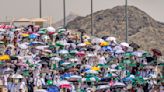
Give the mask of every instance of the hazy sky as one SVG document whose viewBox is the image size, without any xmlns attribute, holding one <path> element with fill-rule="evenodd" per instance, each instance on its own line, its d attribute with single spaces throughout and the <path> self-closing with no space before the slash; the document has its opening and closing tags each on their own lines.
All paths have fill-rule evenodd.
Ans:
<svg viewBox="0 0 164 92">
<path fill-rule="evenodd" d="M 23 17 L 30 17 L 28 18 L 35 17 L 39 17 L 39 0 L 0 0 L 0 21 L 2 21 L 2 17 L 4 20 L 6 16 L 9 17 L 14 17 L 18 18 Z M 133 5 L 146 12 L 147 13 L 156 20 L 164 22 L 164 0 L 128 0 L 129 5 Z M 53 20 L 56 21 L 57 21 L 63 18 L 63 11 L 62 1 L 64 0 L 42 0 L 43 2 L 43 16 L 53 16 Z M 84 16 L 90 13 L 90 0 L 66 0 L 67 15 L 71 12 L 73 12 L 79 15 L 83 15 Z M 112 8 L 118 5 L 124 5 L 124 1 L 126 0 L 93 0 L 94 2 L 94 11 L 110 8 Z"/>
</svg>

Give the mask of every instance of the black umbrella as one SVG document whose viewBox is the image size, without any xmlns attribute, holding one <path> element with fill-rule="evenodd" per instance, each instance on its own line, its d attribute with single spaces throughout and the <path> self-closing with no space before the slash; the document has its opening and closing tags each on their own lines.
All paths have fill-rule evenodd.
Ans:
<svg viewBox="0 0 164 92">
<path fill-rule="evenodd" d="M 94 51 L 96 49 L 89 47 L 88 46 L 87 51 Z"/>
<path fill-rule="evenodd" d="M 18 57 L 12 56 L 9 58 L 12 60 L 18 60 Z"/>
<path fill-rule="evenodd" d="M 110 36 L 103 36 L 102 39 L 104 40 L 108 38 Z"/>
<path fill-rule="evenodd" d="M 68 40 L 67 43 L 75 43 L 71 40 Z"/>
<path fill-rule="evenodd" d="M 51 57 L 41 57 L 40 59 L 43 61 L 49 61 Z"/>
</svg>

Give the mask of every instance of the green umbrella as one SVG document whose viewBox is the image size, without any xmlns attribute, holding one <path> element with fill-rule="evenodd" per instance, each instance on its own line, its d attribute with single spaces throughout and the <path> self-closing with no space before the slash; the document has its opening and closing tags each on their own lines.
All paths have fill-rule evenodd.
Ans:
<svg viewBox="0 0 164 92">
<path fill-rule="evenodd" d="M 134 67 L 136 67 L 136 64 L 135 63 L 131 63 L 130 65 L 129 63 L 129 66 Z"/>
<path fill-rule="evenodd" d="M 55 71 L 56 67 L 56 64 L 53 64 L 53 68 Z"/>
<path fill-rule="evenodd" d="M 0 65 L 3 65 L 5 63 L 1 61 L 0 60 Z"/>
<path fill-rule="evenodd" d="M 133 56 L 133 54 L 128 52 L 129 53 L 125 53 L 124 56 L 123 54 L 124 58 L 131 58 L 129 57 Z"/>
<path fill-rule="evenodd" d="M 64 47 L 64 45 L 58 42 L 56 42 L 56 46 L 63 47 Z"/>
<path fill-rule="evenodd" d="M 126 64 L 130 64 L 132 61 L 128 59 L 122 61 L 124 62 L 122 63 Z"/>
<path fill-rule="evenodd" d="M 164 66 L 164 63 L 160 63 L 157 65 L 161 66 Z"/>
<path fill-rule="evenodd" d="M 58 32 L 59 34 L 65 32 L 67 30 L 62 28 L 58 30 Z"/>
<path fill-rule="evenodd" d="M 52 80 L 48 80 L 47 83 L 47 85 L 53 85 L 53 81 Z"/>
<path fill-rule="evenodd" d="M 142 57 L 150 57 L 152 55 L 150 53 L 146 52 L 142 54 Z"/>
<path fill-rule="evenodd" d="M 2 41 L 0 41 L 0 44 L 4 44 L 4 42 Z"/>
<path fill-rule="evenodd" d="M 110 65 L 101 64 L 96 65 L 101 68 L 103 67 L 104 68 L 108 68 L 109 66 Z"/>
<path fill-rule="evenodd" d="M 24 70 L 23 72 L 23 76 L 29 76 L 29 70 Z"/>
</svg>

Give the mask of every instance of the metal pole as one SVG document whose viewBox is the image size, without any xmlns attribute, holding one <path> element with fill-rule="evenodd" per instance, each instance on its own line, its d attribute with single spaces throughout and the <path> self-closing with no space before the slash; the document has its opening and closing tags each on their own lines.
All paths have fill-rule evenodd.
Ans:
<svg viewBox="0 0 164 92">
<path fill-rule="evenodd" d="M 64 21 L 63 27 L 66 28 L 66 7 L 65 0 L 63 0 L 63 18 L 64 16 L 63 20 L 64 18 L 63 23 Z"/>
<path fill-rule="evenodd" d="M 93 34 L 93 0 L 91 0 L 91 37 Z"/>
<path fill-rule="evenodd" d="M 39 17 L 42 18 L 42 0 L 39 0 Z"/>
<path fill-rule="evenodd" d="M 125 40 L 128 44 L 128 8 L 127 4 L 128 6 L 128 2 L 129 1 L 125 0 L 125 8 L 126 20 L 126 38 Z"/>
</svg>

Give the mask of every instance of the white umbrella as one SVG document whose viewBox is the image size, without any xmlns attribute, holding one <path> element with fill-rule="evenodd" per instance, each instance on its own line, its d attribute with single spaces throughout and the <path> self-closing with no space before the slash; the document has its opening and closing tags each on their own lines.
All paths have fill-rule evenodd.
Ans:
<svg viewBox="0 0 164 92">
<path fill-rule="evenodd" d="M 117 72 L 119 70 L 113 69 L 108 70 L 111 72 Z"/>
<path fill-rule="evenodd" d="M 10 77 L 12 78 L 19 79 L 23 78 L 23 76 L 19 74 L 14 74 Z"/>
<path fill-rule="evenodd" d="M 41 89 L 36 89 L 38 90 L 34 90 L 34 92 L 49 92 L 47 90 Z"/>
<path fill-rule="evenodd" d="M 25 44 L 18 44 L 18 48 L 19 47 L 22 49 L 27 49 L 29 47 Z"/>
<path fill-rule="evenodd" d="M 61 61 L 60 60 L 62 59 L 58 57 L 52 57 L 51 60 Z"/>
<path fill-rule="evenodd" d="M 89 70 L 85 72 L 88 74 L 98 74 L 98 72 L 93 70 Z"/>
<path fill-rule="evenodd" d="M 43 39 L 49 39 L 51 38 L 47 35 L 43 35 L 42 38 Z"/>
<path fill-rule="evenodd" d="M 36 46 L 35 48 L 39 50 L 45 50 L 43 49 L 50 47 L 48 46 Z"/>
<path fill-rule="evenodd" d="M 47 28 L 48 32 L 55 32 L 56 31 L 55 28 L 51 27 L 49 27 Z"/>
<path fill-rule="evenodd" d="M 0 32 L 5 32 L 7 30 L 3 29 L 0 29 Z"/>
<path fill-rule="evenodd" d="M 48 53 L 52 53 L 52 51 L 47 49 L 44 49 L 43 51 Z"/>
<path fill-rule="evenodd" d="M 123 87 L 126 86 L 124 83 L 120 82 L 116 82 L 112 85 L 115 86 Z"/>
<path fill-rule="evenodd" d="M 16 47 L 14 45 L 10 44 L 8 44 L 7 47 L 13 47 L 11 48 Z"/>
<path fill-rule="evenodd" d="M 125 53 L 121 48 L 120 50 L 116 50 L 115 52 L 116 54 L 120 54 Z"/>
<path fill-rule="evenodd" d="M 104 40 L 100 38 L 93 38 L 91 41 L 91 43 L 99 43 L 104 42 Z"/>
<path fill-rule="evenodd" d="M 138 57 L 142 57 L 143 53 L 144 52 L 138 51 L 134 52 L 132 54 Z"/>
<path fill-rule="evenodd" d="M 77 58 L 74 58 L 70 59 L 70 61 L 78 61 L 78 59 Z"/>
<path fill-rule="evenodd" d="M 69 78 L 72 78 L 81 79 L 82 77 L 78 75 L 74 75 Z"/>
<path fill-rule="evenodd" d="M 69 53 L 68 50 L 60 50 L 59 53 L 62 54 L 68 54 Z"/>
<path fill-rule="evenodd" d="M 120 43 L 120 45 L 125 47 L 129 47 L 129 44 L 125 42 L 121 42 L 123 43 Z"/>
<path fill-rule="evenodd" d="M 101 85 L 97 87 L 97 90 L 106 89 L 110 88 L 110 86 L 108 85 Z"/>
<path fill-rule="evenodd" d="M 108 38 L 104 40 L 109 41 L 114 41 L 112 42 L 116 43 L 116 38 L 114 37 L 108 37 Z"/>
<path fill-rule="evenodd" d="M 66 62 L 62 63 L 63 67 L 64 66 L 71 64 L 72 63 Z"/>
<path fill-rule="evenodd" d="M 95 57 L 97 55 L 89 53 L 87 56 L 90 57 Z"/>
<path fill-rule="evenodd" d="M 62 81 L 61 82 L 60 80 L 59 85 L 63 85 L 67 84 L 70 85 L 70 82 L 69 82 L 65 80 Z"/>
<path fill-rule="evenodd" d="M 76 46 L 83 47 L 87 45 L 84 43 L 80 43 Z"/>
</svg>

